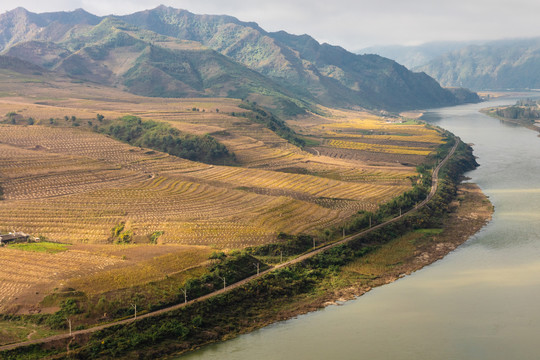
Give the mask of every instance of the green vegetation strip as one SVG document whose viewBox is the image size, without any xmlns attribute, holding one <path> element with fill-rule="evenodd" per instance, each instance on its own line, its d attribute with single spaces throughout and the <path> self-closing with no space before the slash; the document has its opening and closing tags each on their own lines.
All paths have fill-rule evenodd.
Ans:
<svg viewBox="0 0 540 360">
<path fill-rule="evenodd" d="M 290 143 L 299 147 L 304 147 L 306 144 L 305 140 L 299 137 L 285 122 L 266 110 L 256 105 L 256 103 L 250 102 L 244 102 L 238 106 L 251 112 L 239 113 L 234 113 L 235 116 L 240 116 L 248 118 L 252 121 L 263 125 Z"/>
<path fill-rule="evenodd" d="M 35 243 L 21 243 L 8 245 L 8 248 L 20 250 L 25 251 L 46 253 L 50 253 L 52 254 L 67 251 L 69 246 L 69 245 L 65 244 L 46 242 L 39 242 Z"/>
</svg>

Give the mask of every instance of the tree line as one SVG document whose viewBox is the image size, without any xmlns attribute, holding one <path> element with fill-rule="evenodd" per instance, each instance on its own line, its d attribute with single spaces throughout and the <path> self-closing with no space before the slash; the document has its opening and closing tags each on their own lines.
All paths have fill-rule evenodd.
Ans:
<svg viewBox="0 0 540 360">
<path fill-rule="evenodd" d="M 540 109 L 535 101 L 519 101 L 516 105 L 505 107 L 496 108 L 495 113 L 496 115 L 503 118 L 515 120 L 524 120 L 533 122 L 536 120 L 540 119 Z"/>
<path fill-rule="evenodd" d="M 99 132 L 109 135 L 115 139 L 129 143 L 131 145 L 149 148 L 176 156 L 194 161 L 198 161 L 208 163 L 215 163 L 225 161 L 231 162 L 234 161 L 234 154 L 229 153 L 228 149 L 222 144 L 209 135 L 202 136 L 183 133 L 176 129 L 165 123 L 148 120 L 143 121 L 141 118 L 134 116 L 124 116 L 98 128 Z"/>
</svg>

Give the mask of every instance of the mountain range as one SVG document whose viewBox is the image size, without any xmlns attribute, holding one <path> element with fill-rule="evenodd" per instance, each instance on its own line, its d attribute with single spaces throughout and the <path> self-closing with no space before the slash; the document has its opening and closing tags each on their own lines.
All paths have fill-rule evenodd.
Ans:
<svg viewBox="0 0 540 360">
<path fill-rule="evenodd" d="M 196 97 L 207 96 L 248 98 L 291 115 L 313 108 L 314 104 L 337 107 L 400 110 L 453 105 L 478 100 L 475 94 L 462 89 L 445 89 L 425 73 L 415 73 L 393 61 L 377 55 L 356 55 L 340 47 L 320 43 L 308 35 L 294 35 L 283 32 L 267 32 L 254 23 L 241 21 L 229 16 L 196 15 L 184 10 L 161 6 L 154 9 L 123 16 L 98 17 L 83 10 L 38 14 L 19 8 L 0 15 L 0 55 L 6 58 L 0 64 L 18 63 L 9 59 L 19 59 L 49 71 L 81 80 L 118 87 L 139 95 L 166 97 Z"/>
<path fill-rule="evenodd" d="M 389 57 L 397 61 L 402 61 L 414 71 L 422 71 L 433 77 L 444 86 L 461 86 L 476 90 L 536 89 L 540 89 L 540 38 L 522 38 L 480 42 L 430 43 L 418 46 L 405 47 L 399 46 L 378 47 L 361 50 L 361 52 L 372 52 Z"/>
</svg>

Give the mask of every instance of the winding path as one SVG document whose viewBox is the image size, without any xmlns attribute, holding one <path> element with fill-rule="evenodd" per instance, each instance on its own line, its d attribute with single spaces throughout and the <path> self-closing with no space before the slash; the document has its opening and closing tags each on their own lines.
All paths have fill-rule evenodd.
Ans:
<svg viewBox="0 0 540 360">
<path fill-rule="evenodd" d="M 34 344 L 45 343 L 72 337 L 79 335 L 93 333 L 111 327 L 130 323 L 140 319 L 152 317 L 187 306 L 196 302 L 205 300 L 214 296 L 224 293 L 241 286 L 252 280 L 263 276 L 275 270 L 301 262 L 331 248 L 341 245 L 364 236 L 369 233 L 399 220 L 405 216 L 423 207 L 431 200 L 438 188 L 438 174 L 440 169 L 452 156 L 455 152 L 460 142 L 459 138 L 455 137 L 455 144 L 447 155 L 432 172 L 432 182 L 431 191 L 425 199 L 412 209 L 398 216 L 387 221 L 333 243 L 319 248 L 296 258 L 280 264 L 245 279 L 213 292 L 193 300 L 148 313 L 137 317 L 93 327 L 88 329 L 75 331 L 70 334 L 69 333 L 2 346 L 0 346 L 0 352 L 14 349 Z"/>
</svg>

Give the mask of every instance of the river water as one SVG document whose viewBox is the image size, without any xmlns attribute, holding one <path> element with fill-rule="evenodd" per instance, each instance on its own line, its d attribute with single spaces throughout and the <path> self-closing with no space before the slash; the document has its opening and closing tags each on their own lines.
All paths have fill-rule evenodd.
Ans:
<svg viewBox="0 0 540 360">
<path fill-rule="evenodd" d="M 204 359 L 236 360 L 343 359 L 405 359 L 409 360 L 460 359 L 540 359 L 540 140 L 536 132 L 520 127 L 506 124 L 477 112 L 483 107 L 514 103 L 515 99 L 503 99 L 485 103 L 434 110 L 425 114 L 426 120 L 449 130 L 461 137 L 464 142 L 472 143 L 481 167 L 467 174 L 490 198 L 495 207 L 493 219 L 488 225 L 455 251 L 443 259 L 394 283 L 377 288 L 355 300 L 285 321 L 223 343 L 212 345 L 178 358 L 183 360 Z"/>
</svg>

